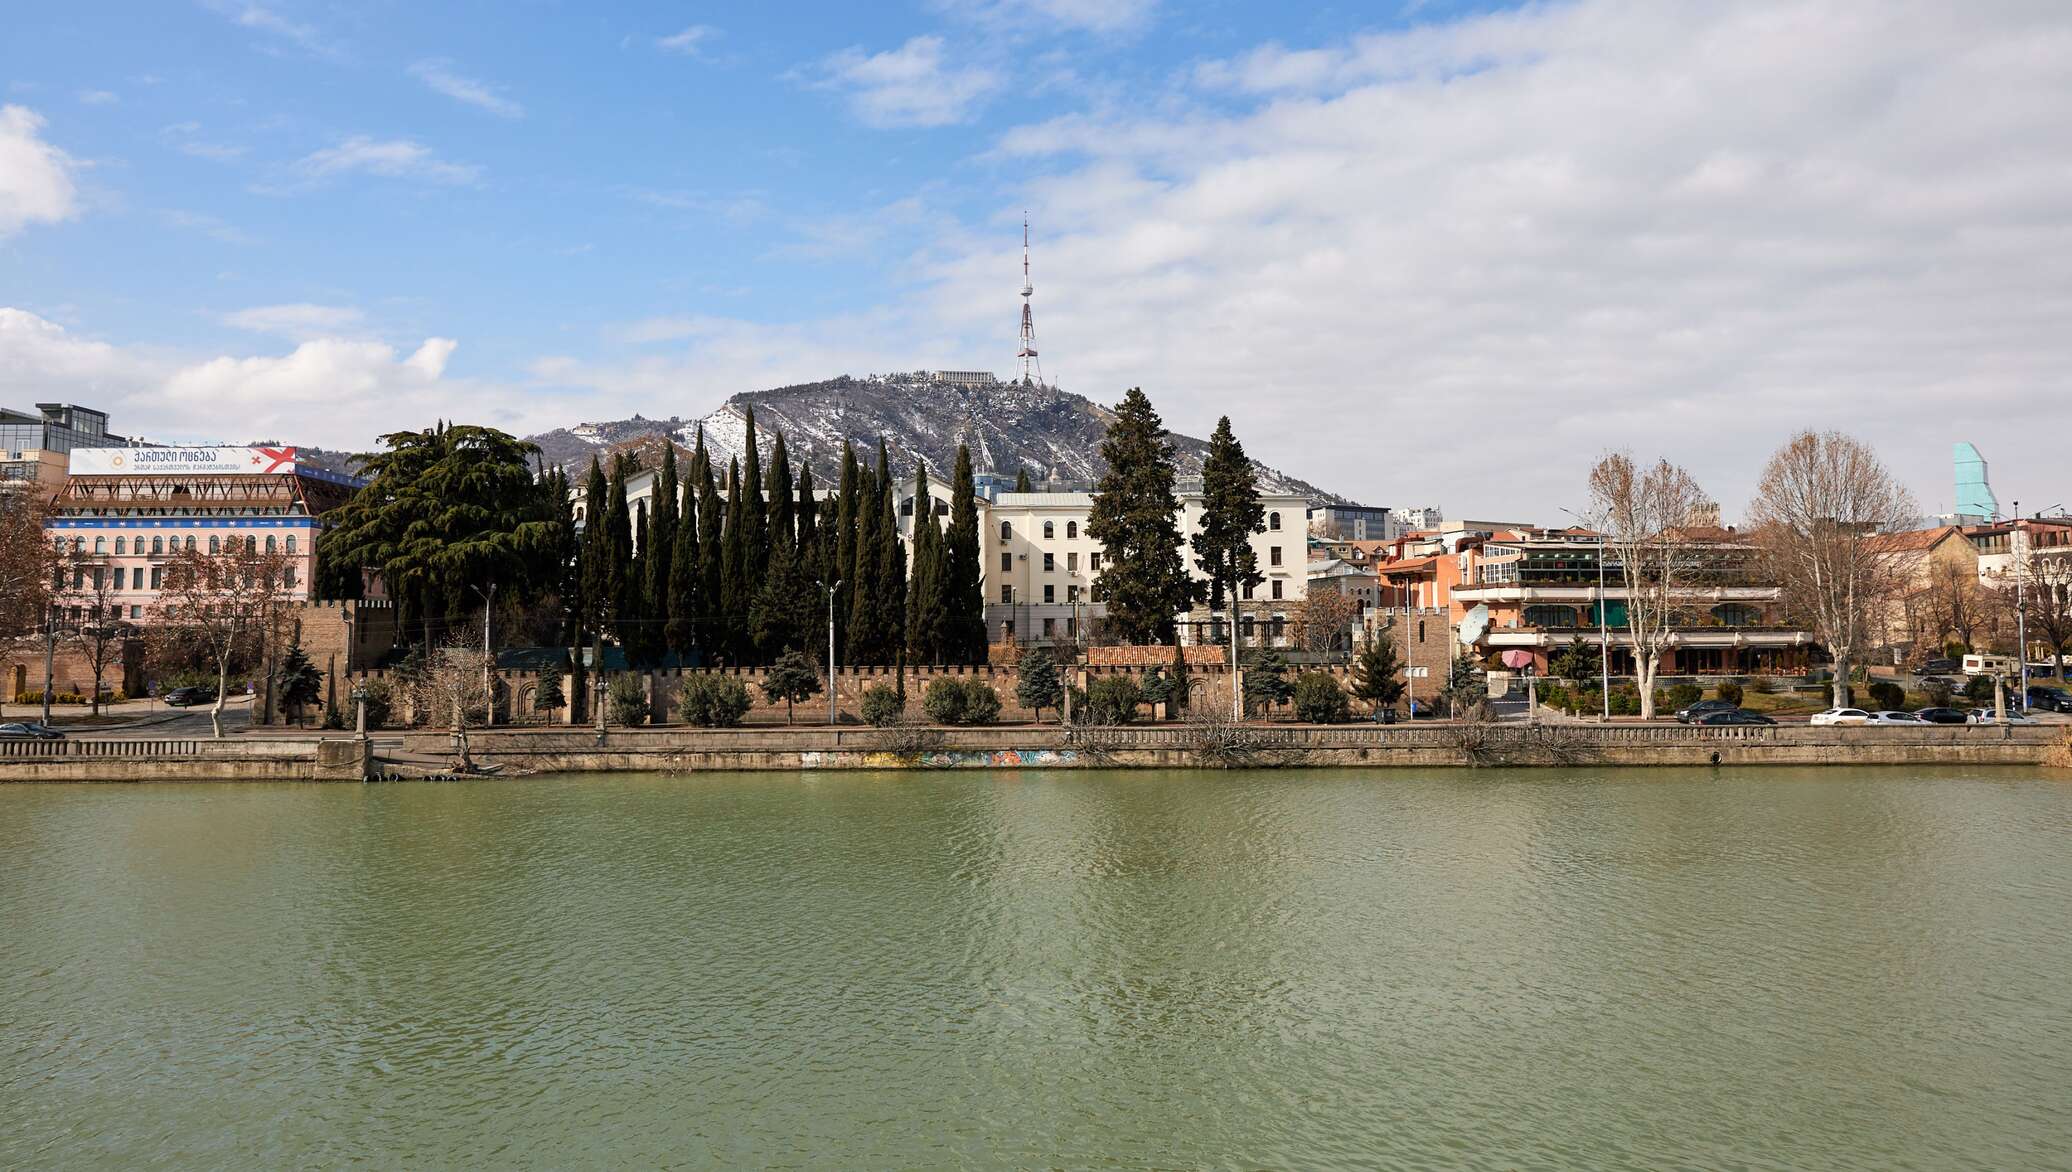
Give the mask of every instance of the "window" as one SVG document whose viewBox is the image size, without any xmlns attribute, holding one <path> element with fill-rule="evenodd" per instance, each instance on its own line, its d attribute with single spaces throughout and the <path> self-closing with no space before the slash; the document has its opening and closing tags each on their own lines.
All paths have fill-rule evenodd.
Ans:
<svg viewBox="0 0 2072 1172">
<path fill-rule="evenodd" d="M 1283 591 L 1284 583 L 1282 579 L 1273 579 L 1270 585 L 1272 599 L 1279 600 L 1283 598 Z"/>
<path fill-rule="evenodd" d="M 1043 524 L 1043 536 L 1046 540 L 1054 538 L 1054 523 L 1046 520 Z"/>
<path fill-rule="evenodd" d="M 1281 515 L 1277 510 L 1268 514 L 1268 529 L 1271 531 L 1278 531 L 1282 529 Z"/>
<path fill-rule="evenodd" d="M 1011 605 L 1013 602 L 1013 586 L 1003 584 L 1000 588 L 1000 602 L 1004 605 Z"/>
<path fill-rule="evenodd" d="M 150 585 L 153 590 L 161 589 L 163 585 L 163 567 L 152 567 L 150 574 Z"/>
<path fill-rule="evenodd" d="M 1243 600 L 1249 601 L 1253 599 L 1254 595 L 1255 584 L 1248 582 L 1243 584 L 1242 593 Z"/>
<path fill-rule="evenodd" d="M 1104 599 L 1104 594 L 1101 586 L 1099 582 L 1095 582 L 1090 588 L 1089 593 L 1090 600 L 1094 603 L 1101 603 Z"/>
<path fill-rule="evenodd" d="M 1076 572 L 1079 567 L 1079 555 L 1075 552 L 1068 552 L 1066 556 L 1066 565 L 1068 572 Z"/>
<path fill-rule="evenodd" d="M 153 536 L 151 543 L 151 552 L 154 554 L 159 554 L 164 552 L 163 541 L 161 537 Z"/>
<path fill-rule="evenodd" d="M 1047 604 L 1055 603 L 1055 586 L 1050 584 L 1046 584 L 1043 589 L 1044 593 L 1043 597 L 1043 601 Z"/>
<path fill-rule="evenodd" d="M 1286 628 L 1285 616 L 1277 615 L 1270 622 L 1270 637 L 1276 641 L 1284 640 Z"/>
<path fill-rule="evenodd" d="M 145 588 L 145 570 L 141 567 L 137 567 L 132 569 L 131 573 L 132 577 L 132 589 L 141 590 Z"/>
<path fill-rule="evenodd" d="M 1241 637 L 1248 640 L 1256 638 L 1256 624 L 1255 617 L 1251 615 L 1244 615 L 1241 622 Z"/>
<path fill-rule="evenodd" d="M 123 555 L 126 551 L 126 539 L 122 536 L 116 536 L 114 546 L 114 553 L 117 555 Z"/>
<path fill-rule="evenodd" d="M 1282 565 L 1282 547 L 1276 545 L 1269 548 L 1269 562 L 1270 566 L 1278 567 Z"/>
<path fill-rule="evenodd" d="M 914 497 L 907 497 L 902 502 L 900 511 L 902 516 L 910 517 L 914 515 Z"/>
<path fill-rule="evenodd" d="M 1044 572 L 1055 572 L 1055 555 L 1050 552 L 1046 552 L 1042 555 L 1043 559 L 1042 567 Z"/>
<path fill-rule="evenodd" d="M 935 515 L 938 517 L 944 517 L 950 515 L 950 506 L 948 500 L 937 500 L 935 503 Z"/>
<path fill-rule="evenodd" d="M 1012 530 L 1011 523 L 1006 521 L 1002 521 L 999 530 L 999 537 L 1002 542 L 1010 541 L 1012 534 Z"/>
<path fill-rule="evenodd" d="M 221 552 L 221 543 L 219 537 L 215 535 L 211 535 L 209 539 L 209 553 L 216 554 Z"/>
<path fill-rule="evenodd" d="M 1044 638 L 1052 638 L 1055 634 L 1055 618 L 1044 618 L 1042 621 L 1042 630 Z"/>
<path fill-rule="evenodd" d="M 1078 536 L 1078 526 L 1076 521 L 1068 521 L 1066 533 L 1068 539 L 1076 539 Z"/>
<path fill-rule="evenodd" d="M 1066 620 L 1066 631 L 1068 638 L 1076 638 L 1078 633 L 1078 619 L 1069 616 Z"/>
<path fill-rule="evenodd" d="M 297 553 L 297 540 L 295 535 L 291 534 L 285 537 L 285 552 L 291 555 Z"/>
<path fill-rule="evenodd" d="M 93 552 L 96 554 L 101 554 L 105 552 L 105 539 L 100 536 L 96 536 L 93 540 Z"/>
<path fill-rule="evenodd" d="M 189 552 L 196 550 L 196 538 L 191 534 L 184 537 L 184 549 Z"/>
<path fill-rule="evenodd" d="M 140 619 L 142 609 L 140 605 L 131 605 L 129 608 L 129 617 L 132 619 Z"/>
<path fill-rule="evenodd" d="M 1002 573 L 1010 573 L 1012 569 L 1013 556 L 1011 552 L 1003 551 L 1000 556 L 1000 568 Z"/>
<path fill-rule="evenodd" d="M 264 546 L 265 552 L 270 554 L 276 552 L 276 537 L 270 534 L 266 536 Z"/>
<path fill-rule="evenodd" d="M 1418 639 L 1421 645 L 1426 640 L 1426 624 L 1424 620 L 1420 620 L 1418 626 Z"/>
<path fill-rule="evenodd" d="M 1080 587 L 1076 584 L 1067 585 L 1067 603 L 1077 603 L 1080 599 Z"/>
</svg>

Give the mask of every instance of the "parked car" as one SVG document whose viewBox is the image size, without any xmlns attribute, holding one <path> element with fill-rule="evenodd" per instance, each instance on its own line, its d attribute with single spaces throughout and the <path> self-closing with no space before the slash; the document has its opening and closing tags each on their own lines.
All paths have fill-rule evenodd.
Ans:
<svg viewBox="0 0 2072 1172">
<path fill-rule="evenodd" d="M 2057 712 L 2072 712 L 2072 694 L 2063 689 L 2051 686 L 2032 686 L 2027 689 L 2029 708 Z"/>
<path fill-rule="evenodd" d="M 214 688 L 201 685 L 193 685 L 173 689 L 162 697 L 164 703 L 171 707 L 187 707 L 212 702 L 217 698 Z"/>
<path fill-rule="evenodd" d="M 1924 661 L 1920 668 L 1922 675 L 1947 675 L 1957 672 L 1960 666 L 1957 660 L 1946 657 L 1936 657 Z"/>
<path fill-rule="evenodd" d="M 62 739 L 65 735 L 62 731 L 36 721 L 0 723 L 0 738 L 31 739 Z"/>
<path fill-rule="evenodd" d="M 1948 707 L 1926 707 L 1916 711 L 1915 715 L 1923 722 L 1931 724 L 1954 725 L 1970 723 L 1965 711 Z"/>
<path fill-rule="evenodd" d="M 1996 716 L 1995 710 L 1990 708 L 1973 709 L 1970 715 L 1970 723 L 1982 725 L 2004 724 L 2009 725 L 2035 725 L 2039 723 L 2032 718 L 2021 714 L 2017 708 L 2009 707 L 2004 718 Z"/>
<path fill-rule="evenodd" d="M 1738 704 L 1721 699 L 1710 699 L 1697 701 L 1675 712 L 1675 719 L 1681 723 L 1693 723 L 1708 713 L 1739 710 Z"/>
<path fill-rule="evenodd" d="M 1717 709 L 1699 714 L 1691 723 L 1706 726 L 1735 725 L 1775 725 L 1777 721 L 1767 716 L 1736 707 L 1725 709 Z"/>
<path fill-rule="evenodd" d="M 1809 719 L 1809 724 L 1815 726 L 1861 725 L 1868 721 L 1869 713 L 1861 709 L 1849 708 L 1833 708 L 1814 715 Z"/>
<path fill-rule="evenodd" d="M 1901 710 L 1878 710 L 1869 713 L 1865 722 L 1868 725 L 1918 725 L 1923 723 L 1915 713 Z"/>
</svg>

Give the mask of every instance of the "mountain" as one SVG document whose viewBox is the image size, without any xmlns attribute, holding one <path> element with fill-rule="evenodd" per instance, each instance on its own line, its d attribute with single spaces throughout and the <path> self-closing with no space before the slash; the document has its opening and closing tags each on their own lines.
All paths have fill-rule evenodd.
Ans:
<svg viewBox="0 0 2072 1172">
<path fill-rule="evenodd" d="M 976 470 L 1011 477 L 1024 468 L 1032 480 L 1092 481 L 1106 471 L 1097 451 L 1113 412 L 1089 399 L 1048 387 L 924 371 L 857 378 L 850 376 L 736 395 L 703 419 L 630 420 L 586 423 L 529 437 L 542 448 L 545 458 L 579 476 L 594 454 L 647 437 L 667 435 L 688 448 L 701 425 L 718 468 L 744 453 L 746 408 L 753 407 L 765 452 L 776 431 L 783 431 L 794 467 L 810 460 L 817 480 L 833 475 L 844 439 L 852 441 L 860 454 L 873 459 L 879 435 L 887 440 L 896 474 L 909 478 L 916 456 L 947 480 L 959 442 L 970 445 Z M 1305 496 L 1313 503 L 1341 503 L 1345 499 L 1280 471 L 1258 464 L 1262 491 Z M 1181 478 L 1199 477 L 1206 441 L 1172 434 Z"/>
</svg>

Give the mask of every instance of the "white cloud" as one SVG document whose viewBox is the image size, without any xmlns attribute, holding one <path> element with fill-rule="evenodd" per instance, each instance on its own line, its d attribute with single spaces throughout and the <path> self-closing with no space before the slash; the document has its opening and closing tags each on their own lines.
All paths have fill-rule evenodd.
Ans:
<svg viewBox="0 0 2072 1172">
<path fill-rule="evenodd" d="M 300 340 L 333 335 L 357 329 L 365 319 L 363 313 L 355 307 L 294 303 L 247 308 L 223 315 L 223 322 L 235 328 L 260 333 L 273 334 Z"/>
<path fill-rule="evenodd" d="M 227 0 L 208 0 L 208 6 L 218 11 L 240 27 L 257 31 L 290 43 L 315 56 L 336 59 L 342 56 L 341 49 L 312 26 L 294 21 L 265 6 L 254 3 L 237 4 Z"/>
<path fill-rule="evenodd" d="M 78 99 L 82 104 L 91 105 L 110 105 L 119 104 L 121 98 L 116 93 L 106 90 L 82 90 L 77 95 Z"/>
<path fill-rule="evenodd" d="M 160 220 L 169 226 L 199 232 L 224 243 L 246 245 L 257 243 L 256 238 L 217 217 L 181 209 L 164 209 L 157 213 Z"/>
<path fill-rule="evenodd" d="M 938 7 L 954 15 L 987 24 L 1018 26 L 1048 26 L 1106 34 L 1137 31 L 1148 25 L 1157 6 L 1157 0 L 938 0 Z"/>
<path fill-rule="evenodd" d="M 1202 434 L 1227 411 L 1255 455 L 1330 488 L 1385 503 L 1429 499 L 1466 511 L 1543 514 L 1580 499 L 1586 464 L 1606 446 L 1679 459 L 1735 514 L 1768 453 L 1797 426 L 1841 426 L 1878 444 L 1931 508 L 1948 505 L 1949 443 L 1969 438 L 1993 459 L 2003 495 L 2052 501 L 2072 420 L 2072 148 L 2072 9 L 2010 1 L 1951 7 L 1840 0 L 1745 3 L 1579 0 L 1304 48 L 1270 47 L 1197 70 L 1207 90 L 1195 105 L 1063 118 L 1004 135 L 997 153 L 1034 170 L 1036 316 L 1048 369 L 1069 387 L 1105 399 L 1142 382 L 1175 428 Z M 978 338 L 1012 309 L 1016 199 L 981 245 L 955 240 L 926 312 Z M 2019 467 L 2040 483 L 2015 492 Z"/>
<path fill-rule="evenodd" d="M 77 212 L 76 189 L 71 175 L 77 164 L 66 153 L 39 137 L 45 120 L 23 106 L 0 105 L 0 240 L 15 234 L 31 222 L 56 222 L 71 218 Z"/>
<path fill-rule="evenodd" d="M 719 35 L 720 30 L 708 25 L 692 25 L 674 34 L 656 39 L 656 44 L 661 50 L 691 57 L 701 56 L 707 42 Z"/>
<path fill-rule="evenodd" d="M 246 153 L 246 147 L 199 138 L 203 128 L 199 122 L 185 121 L 162 127 L 159 138 L 173 148 L 191 156 L 221 162 L 227 162 L 238 158 Z"/>
<path fill-rule="evenodd" d="M 407 354 L 380 340 L 327 337 L 303 340 L 286 354 L 205 357 L 81 338 L 32 312 L 0 306 L 0 401 L 66 400 L 102 407 L 122 433 L 171 442 L 245 442 L 264 436 L 312 446 L 366 448 L 383 432 L 431 425 L 438 418 L 460 418 L 526 434 L 563 424 L 580 412 L 571 398 L 451 375 L 446 370 L 458 343 L 448 338 L 428 338 Z"/>
<path fill-rule="evenodd" d="M 985 100 L 1004 86 L 1005 78 L 997 69 L 973 61 L 960 64 L 945 61 L 945 41 L 939 36 L 915 36 L 896 49 L 869 55 L 859 48 L 849 48 L 828 57 L 821 64 L 819 86 L 847 92 L 854 116 L 873 127 L 942 126 L 970 120 Z"/>
<path fill-rule="evenodd" d="M 450 68 L 451 62 L 444 59 L 432 59 L 416 62 L 409 71 L 431 90 L 460 102 L 502 117 L 515 119 L 524 115 L 523 105 L 500 94 L 498 88 L 484 82 L 454 73 Z"/>
<path fill-rule="evenodd" d="M 367 136 L 353 136 L 336 146 L 316 151 L 297 163 L 297 170 L 305 180 L 316 181 L 357 172 L 392 178 L 410 178 L 445 184 L 465 184 L 473 182 L 481 172 L 478 166 L 441 161 L 430 148 L 411 140 L 376 140 Z"/>
</svg>

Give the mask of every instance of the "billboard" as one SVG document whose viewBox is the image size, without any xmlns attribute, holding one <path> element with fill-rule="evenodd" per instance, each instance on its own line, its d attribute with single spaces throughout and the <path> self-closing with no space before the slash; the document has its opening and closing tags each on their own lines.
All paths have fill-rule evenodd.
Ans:
<svg viewBox="0 0 2072 1172">
<path fill-rule="evenodd" d="M 266 474 L 294 473 L 296 448 L 228 447 L 126 447 L 122 448 L 82 448 L 71 450 L 69 471 L 75 475 L 162 474 L 185 475 Z"/>
</svg>

